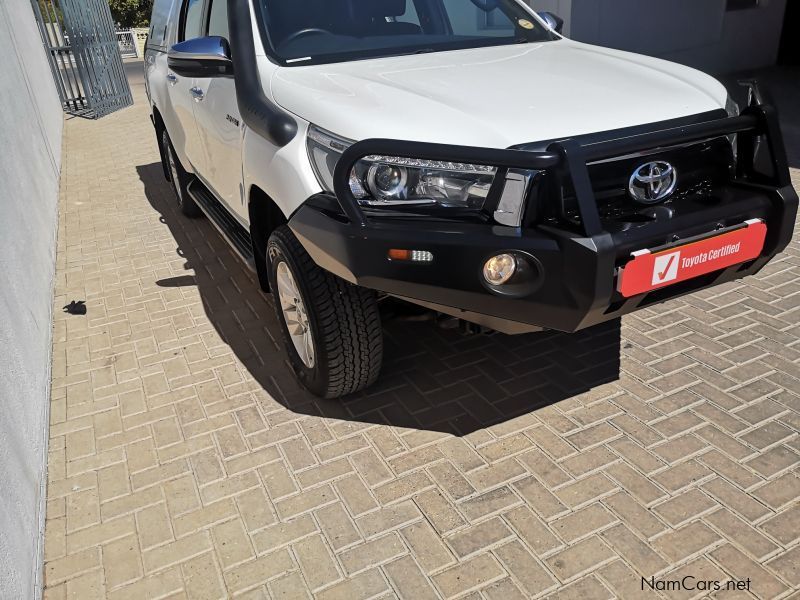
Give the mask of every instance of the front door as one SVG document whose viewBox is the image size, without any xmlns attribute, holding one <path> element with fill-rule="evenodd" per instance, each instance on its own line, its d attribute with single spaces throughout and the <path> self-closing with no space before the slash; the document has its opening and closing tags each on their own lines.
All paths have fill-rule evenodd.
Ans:
<svg viewBox="0 0 800 600">
<path fill-rule="evenodd" d="M 203 167 L 198 170 L 203 181 L 243 224 L 248 222 L 247 207 L 242 190 L 242 148 L 243 126 L 238 107 L 235 86 L 233 78 L 196 78 L 194 84 L 197 93 L 202 95 L 194 102 L 194 112 L 200 143 L 205 150 Z M 227 0 L 210 0 L 207 35 L 229 38 L 228 27 Z"/>
<path fill-rule="evenodd" d="M 168 82 L 168 91 L 173 114 L 165 114 L 164 117 L 172 143 L 183 165 L 194 172 L 202 166 L 204 154 L 199 139 L 194 112 L 196 82 L 194 78 L 179 75 L 168 69 L 165 76 Z M 178 38 L 178 42 L 201 37 L 204 27 L 204 0 L 185 0 L 182 7 Z"/>
</svg>

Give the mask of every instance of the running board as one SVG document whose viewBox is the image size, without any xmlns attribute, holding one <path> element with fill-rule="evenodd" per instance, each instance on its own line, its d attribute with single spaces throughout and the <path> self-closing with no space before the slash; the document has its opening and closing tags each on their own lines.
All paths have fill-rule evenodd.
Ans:
<svg viewBox="0 0 800 600">
<path fill-rule="evenodd" d="M 198 180 L 194 178 L 187 187 L 189 195 L 231 246 L 252 271 L 256 271 L 250 234 L 227 210 L 205 186 Z"/>
</svg>

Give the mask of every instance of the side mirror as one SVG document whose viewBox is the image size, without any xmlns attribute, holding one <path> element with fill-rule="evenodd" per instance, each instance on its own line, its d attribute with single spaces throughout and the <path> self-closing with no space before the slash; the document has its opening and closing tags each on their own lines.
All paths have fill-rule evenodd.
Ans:
<svg viewBox="0 0 800 600">
<path fill-rule="evenodd" d="M 217 77 L 232 77 L 234 72 L 229 45 L 227 39 L 217 36 L 212 36 L 188 40 L 174 45 L 168 52 L 168 66 L 174 73 L 186 77 L 208 78 Z"/>
<path fill-rule="evenodd" d="M 553 30 L 560 34 L 562 32 L 564 24 L 564 20 L 558 16 L 551 12 L 543 11 L 545 12 L 538 12 L 539 17 Z"/>
</svg>

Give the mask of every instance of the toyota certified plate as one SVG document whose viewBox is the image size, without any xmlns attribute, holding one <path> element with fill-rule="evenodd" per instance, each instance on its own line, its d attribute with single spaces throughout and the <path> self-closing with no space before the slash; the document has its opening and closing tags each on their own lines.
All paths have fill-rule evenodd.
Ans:
<svg viewBox="0 0 800 600">
<path fill-rule="evenodd" d="M 745 222 L 739 227 L 724 233 L 660 251 L 643 250 L 632 253 L 632 259 L 620 270 L 617 287 L 622 296 L 631 297 L 758 258 L 763 248 L 767 229 L 763 221 L 756 219 Z"/>
</svg>

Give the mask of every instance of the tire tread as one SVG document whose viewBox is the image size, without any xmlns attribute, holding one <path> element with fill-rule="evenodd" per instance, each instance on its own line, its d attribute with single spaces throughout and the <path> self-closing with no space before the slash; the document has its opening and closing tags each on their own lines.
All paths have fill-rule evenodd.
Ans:
<svg viewBox="0 0 800 600">
<path fill-rule="evenodd" d="M 336 398 L 352 394 L 369 386 L 377 380 L 381 369 L 383 354 L 383 342 L 381 322 L 375 293 L 371 290 L 354 285 L 320 268 L 308 254 L 289 228 L 284 225 L 275 230 L 272 235 L 277 238 L 296 261 L 301 272 L 293 274 L 303 278 L 309 297 L 304 299 L 315 316 L 319 339 L 314 340 L 320 347 L 317 352 L 320 359 L 324 360 L 327 371 L 326 389 L 320 394 L 327 398 Z M 276 297 L 276 310 L 281 311 Z"/>
</svg>

